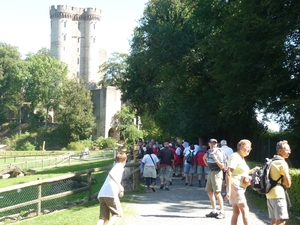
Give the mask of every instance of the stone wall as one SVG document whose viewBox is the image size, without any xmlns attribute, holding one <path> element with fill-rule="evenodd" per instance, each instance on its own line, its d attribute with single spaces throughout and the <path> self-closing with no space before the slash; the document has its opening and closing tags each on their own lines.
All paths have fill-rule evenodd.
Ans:
<svg viewBox="0 0 300 225">
<path fill-rule="evenodd" d="M 106 138 L 108 137 L 111 129 L 114 130 L 115 127 L 113 122 L 113 118 L 116 113 L 116 112 L 121 110 L 121 92 L 116 87 L 108 86 L 108 87 L 100 89 L 94 90 L 92 90 L 92 99 L 94 107 L 94 114 L 96 118 L 96 130 L 93 136 L 93 139 L 97 139 L 100 135 Z M 116 139 L 118 139 L 118 134 L 114 133 Z"/>
</svg>

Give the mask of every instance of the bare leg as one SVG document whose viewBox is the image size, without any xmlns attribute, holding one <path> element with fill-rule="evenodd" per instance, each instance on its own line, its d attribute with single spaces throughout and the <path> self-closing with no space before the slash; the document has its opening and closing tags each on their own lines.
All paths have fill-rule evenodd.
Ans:
<svg viewBox="0 0 300 225">
<path fill-rule="evenodd" d="M 242 204 L 237 204 L 238 207 L 240 212 L 241 212 L 244 225 L 249 225 L 249 208 L 247 204 L 248 203 L 240 203 Z"/>
<path fill-rule="evenodd" d="M 202 179 L 202 174 L 198 174 L 198 177 L 199 187 L 203 186 L 201 185 Z"/>
<path fill-rule="evenodd" d="M 99 219 L 97 223 L 97 225 L 102 225 L 108 220 Z"/>
<path fill-rule="evenodd" d="M 233 206 L 233 212 L 231 220 L 231 225 L 237 225 L 237 223 L 240 211 L 239 212 L 239 208 L 235 203 Z"/>
<path fill-rule="evenodd" d="M 106 225 L 112 225 L 116 223 L 120 218 L 119 216 L 115 215 L 113 216 L 112 216 Z"/>
<path fill-rule="evenodd" d="M 272 219 L 271 223 L 269 224 L 272 225 L 285 225 L 286 221 L 287 220 L 282 219 L 280 220 Z"/>
<path fill-rule="evenodd" d="M 223 209 L 223 198 L 220 192 L 215 192 L 214 194 L 218 201 L 220 208 L 221 212 Z"/>
<path fill-rule="evenodd" d="M 214 211 L 216 208 L 216 204 L 215 195 L 214 197 L 213 192 L 207 192 L 207 193 L 209 197 L 212 208 Z"/>
<path fill-rule="evenodd" d="M 189 175 L 190 183 L 191 186 L 193 183 L 193 174 L 191 172 Z"/>
</svg>

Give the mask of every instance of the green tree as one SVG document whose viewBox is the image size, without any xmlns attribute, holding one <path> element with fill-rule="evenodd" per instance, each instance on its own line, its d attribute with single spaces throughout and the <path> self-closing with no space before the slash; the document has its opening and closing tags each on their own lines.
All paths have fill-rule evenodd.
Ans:
<svg viewBox="0 0 300 225">
<path fill-rule="evenodd" d="M 101 65 L 100 70 L 104 74 L 103 78 L 99 83 L 99 85 L 103 87 L 112 86 L 120 87 L 125 71 L 126 73 L 127 65 L 126 60 L 128 56 L 127 54 L 114 52 L 112 55 L 112 57 L 108 59 L 108 61 Z"/>
<path fill-rule="evenodd" d="M 136 139 L 144 137 L 142 131 L 138 130 L 138 129 L 134 123 L 134 120 L 135 116 L 131 107 L 127 106 L 123 104 L 120 111 L 118 111 L 114 117 L 114 125 L 116 129 L 120 134 L 120 139 L 126 143 L 128 145 L 132 145 Z"/>
<path fill-rule="evenodd" d="M 127 58 L 128 67 L 121 88 L 124 94 L 124 100 L 130 100 L 140 116 L 145 112 L 151 115 L 155 122 L 166 134 L 196 136 L 218 136 L 237 140 L 244 137 L 253 138 L 267 130 L 257 120 L 256 110 L 261 109 L 283 116 L 278 118 L 290 120 L 286 115 L 291 115 L 295 120 L 296 124 L 300 119 L 296 118 L 300 114 L 297 88 L 298 84 L 299 36 L 299 17 L 297 13 L 300 5 L 297 1 L 245 1 L 194 0 L 184 1 L 175 0 L 167 1 L 150 1 L 138 26 L 135 30 L 131 46 L 131 55 Z"/>
<path fill-rule="evenodd" d="M 93 104 L 91 98 L 91 91 L 87 90 L 84 84 L 76 81 L 77 80 L 69 80 L 63 85 L 62 94 L 58 99 L 58 106 L 55 111 L 57 120 L 60 125 L 59 129 L 61 130 L 62 135 L 70 141 L 76 141 L 84 139 L 89 138 L 95 128 L 95 118 L 93 114 Z"/>
<path fill-rule="evenodd" d="M 24 79 L 26 76 L 26 69 L 19 52 L 17 47 L 12 46 L 8 44 L 2 43 L 0 41 L 0 118 L 5 119 L 8 112 L 12 112 L 16 117 L 21 106 L 23 100 L 23 88 L 22 90 Z"/>
<path fill-rule="evenodd" d="M 30 76 L 27 77 L 26 81 L 25 92 L 26 100 L 31 103 L 30 106 L 30 110 L 29 115 L 33 124 L 35 121 L 35 111 L 38 110 L 42 111 L 46 109 L 46 116 L 48 115 L 48 111 L 52 108 L 57 108 L 58 104 L 58 99 L 62 94 L 62 88 L 67 79 L 67 71 L 68 69 L 66 64 L 58 61 L 56 58 L 50 56 L 49 50 L 45 49 L 41 49 L 37 54 L 29 54 L 26 59 L 27 66 Z M 47 127 L 47 116 L 45 122 Z"/>
<path fill-rule="evenodd" d="M 207 54 L 204 47 L 198 45 L 199 40 L 204 39 L 204 34 L 197 36 L 197 27 L 191 19 L 192 6 L 186 5 L 186 2 L 174 0 L 172 1 L 152 1 L 145 10 L 143 18 L 140 19 L 140 25 L 135 30 L 131 46 L 131 54 L 127 59 L 128 69 L 121 87 L 124 100 L 129 100 L 137 110 L 139 115 L 143 115 L 145 112 L 154 119 L 155 123 L 161 128 L 165 136 L 183 136 L 193 138 L 200 136 L 214 134 L 218 128 L 217 118 L 219 114 L 218 105 L 218 99 L 222 95 L 216 90 L 217 85 L 213 78 L 210 77 L 207 70 L 209 65 Z"/>
</svg>

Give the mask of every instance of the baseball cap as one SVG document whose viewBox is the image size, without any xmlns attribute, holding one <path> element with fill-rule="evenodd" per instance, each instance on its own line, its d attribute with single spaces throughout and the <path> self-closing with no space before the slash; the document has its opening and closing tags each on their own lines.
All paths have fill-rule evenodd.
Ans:
<svg viewBox="0 0 300 225">
<path fill-rule="evenodd" d="M 216 142 L 216 143 L 219 142 L 215 139 L 213 138 L 209 140 L 209 143 Z"/>
</svg>

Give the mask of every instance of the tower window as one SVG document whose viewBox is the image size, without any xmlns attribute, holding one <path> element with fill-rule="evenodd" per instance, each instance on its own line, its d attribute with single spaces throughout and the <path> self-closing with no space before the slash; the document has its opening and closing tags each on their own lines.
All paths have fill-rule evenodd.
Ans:
<svg viewBox="0 0 300 225">
<path fill-rule="evenodd" d="M 96 29 L 96 24 L 93 24 L 93 29 Z"/>
<path fill-rule="evenodd" d="M 93 43 L 95 43 L 95 38 L 93 38 Z"/>
<path fill-rule="evenodd" d="M 64 27 L 66 27 L 66 23 L 68 22 L 64 21 Z"/>
<path fill-rule="evenodd" d="M 80 43 L 80 38 L 78 38 L 78 43 Z"/>
<path fill-rule="evenodd" d="M 79 58 L 77 58 L 77 64 L 79 64 Z"/>
<path fill-rule="evenodd" d="M 64 35 L 64 41 L 66 41 L 66 35 Z"/>
</svg>

